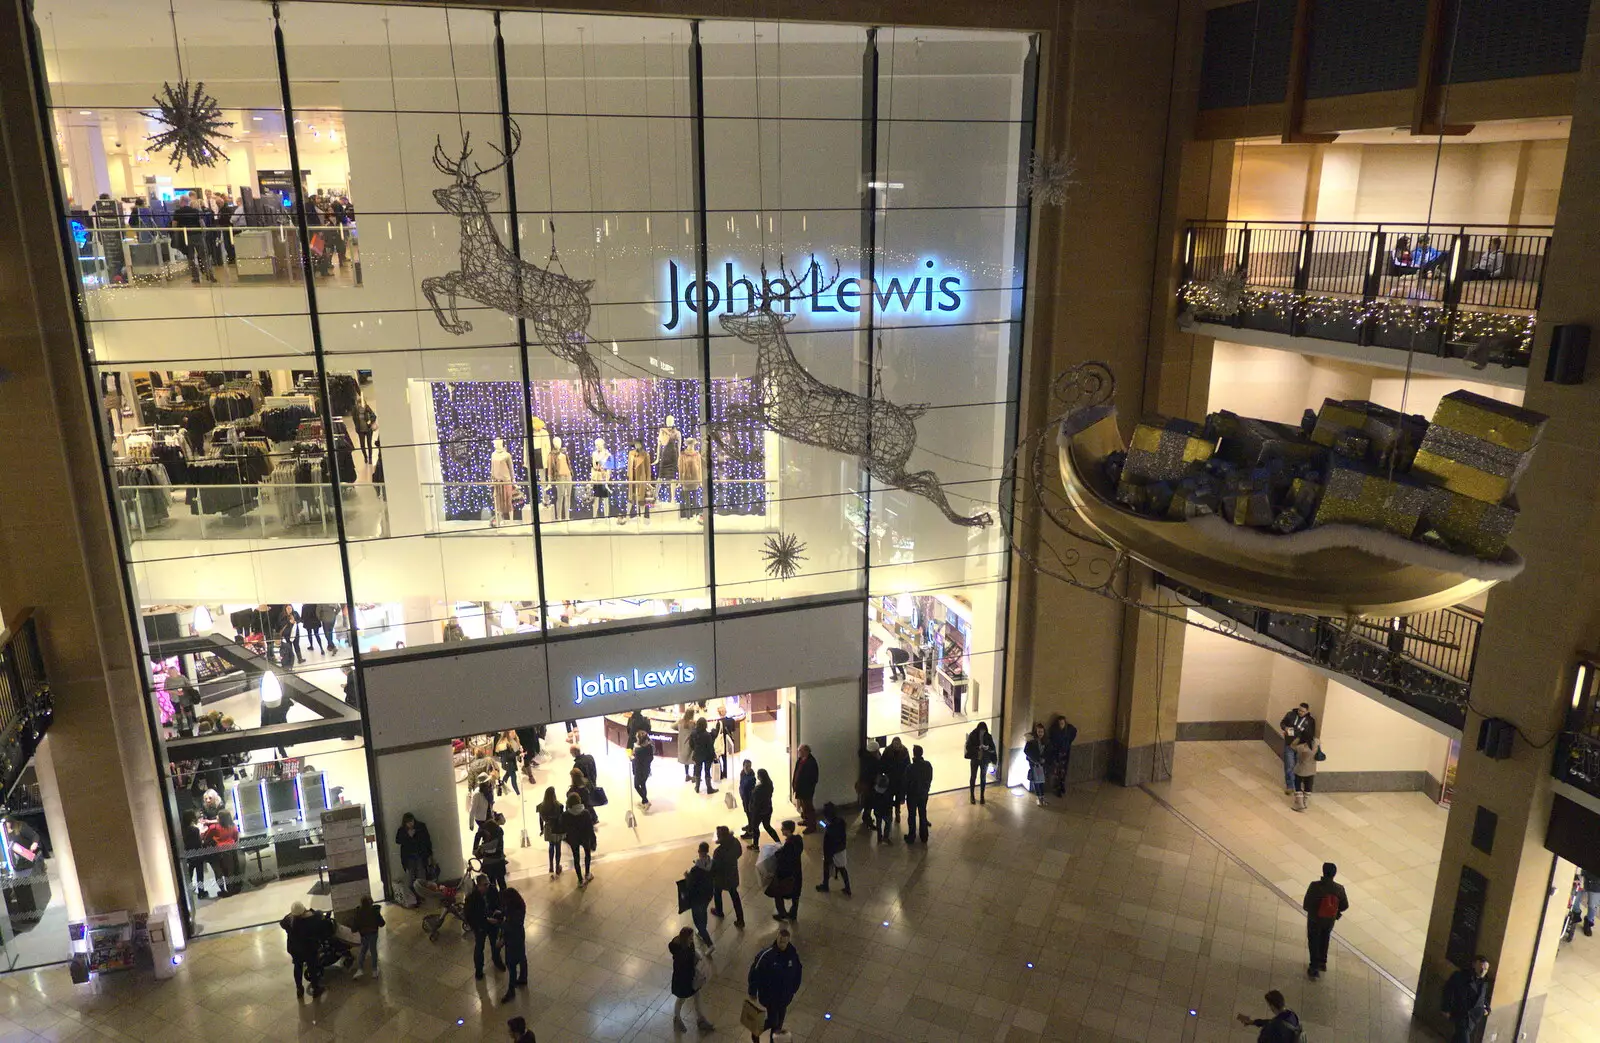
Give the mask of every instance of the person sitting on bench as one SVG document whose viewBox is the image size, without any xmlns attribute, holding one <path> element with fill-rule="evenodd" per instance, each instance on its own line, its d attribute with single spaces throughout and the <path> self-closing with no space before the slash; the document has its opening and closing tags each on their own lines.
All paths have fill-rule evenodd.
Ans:
<svg viewBox="0 0 1600 1043">
<path fill-rule="evenodd" d="M 1490 240 L 1488 249 L 1477 257 L 1473 264 L 1462 275 L 1462 280 L 1489 280 L 1503 278 L 1506 258 L 1503 249 L 1502 238 L 1496 237 Z"/>
</svg>

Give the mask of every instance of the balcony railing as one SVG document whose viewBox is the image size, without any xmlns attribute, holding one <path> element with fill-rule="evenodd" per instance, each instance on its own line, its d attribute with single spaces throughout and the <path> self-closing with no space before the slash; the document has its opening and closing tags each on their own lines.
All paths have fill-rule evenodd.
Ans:
<svg viewBox="0 0 1600 1043">
<path fill-rule="evenodd" d="M 1566 725 L 1557 743 L 1554 765 L 1555 777 L 1600 798 L 1600 663 L 1586 662 L 1580 665 L 1574 687 Z"/>
<path fill-rule="evenodd" d="M 33 755 L 52 718 L 52 698 L 39 643 L 36 622 L 29 609 L 8 623 L 0 637 L 0 794 L 9 794 Z"/>
<path fill-rule="evenodd" d="M 1348 633 L 1343 621 L 1274 611 L 1216 596 L 1162 577 L 1158 581 L 1187 600 L 1241 624 L 1241 628 L 1292 648 L 1325 668 L 1347 676 L 1458 730 L 1464 726 L 1482 616 L 1471 609 L 1449 608 L 1407 617 L 1358 621 Z"/>
<path fill-rule="evenodd" d="M 1191 221 L 1184 235 L 1181 301 L 1194 320 L 1226 326 L 1415 351 L 1444 358 L 1466 358 L 1476 366 L 1527 367 L 1551 232 L 1545 227 L 1380 223 Z"/>
</svg>

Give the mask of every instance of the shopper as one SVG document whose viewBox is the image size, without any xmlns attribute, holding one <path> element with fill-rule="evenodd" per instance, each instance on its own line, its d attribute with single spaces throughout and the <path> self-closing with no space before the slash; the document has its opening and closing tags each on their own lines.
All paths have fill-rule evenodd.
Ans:
<svg viewBox="0 0 1600 1043">
<path fill-rule="evenodd" d="M 386 924 L 381 911 L 374 903 L 369 894 L 363 894 L 354 913 L 351 926 L 360 938 L 360 947 L 358 961 L 351 978 L 358 979 L 362 976 L 369 954 L 372 961 L 372 977 L 379 976 L 379 960 L 377 946 L 379 930 Z"/>
<path fill-rule="evenodd" d="M 651 727 L 648 720 L 640 709 L 634 709 L 630 715 L 626 727 L 627 734 L 636 737 L 640 731 L 648 733 Z"/>
<path fill-rule="evenodd" d="M 1257 1027 L 1261 1030 L 1257 1038 L 1257 1043 L 1297 1043 L 1300 1039 L 1300 1020 L 1295 1012 L 1287 1008 L 1284 996 L 1277 990 L 1269 990 L 1264 997 L 1272 1016 L 1264 1019 L 1252 1019 L 1242 1012 L 1236 1015 L 1241 1025 Z"/>
<path fill-rule="evenodd" d="M 526 726 L 514 729 L 523 751 L 521 769 L 527 781 L 531 784 L 537 782 L 532 771 L 540 753 L 545 729 L 544 724 L 536 726 Z"/>
<path fill-rule="evenodd" d="M 519 739 L 514 731 L 508 729 L 500 733 L 495 739 L 494 752 L 501 769 L 497 790 L 497 796 L 503 796 L 508 781 L 515 794 L 520 796 L 520 787 L 518 777 L 518 769 L 522 751 Z"/>
<path fill-rule="evenodd" d="M 714 943 L 708 931 L 708 912 L 715 893 L 712 877 L 712 861 L 709 843 L 701 842 L 698 846 L 697 857 L 684 875 L 683 899 L 690 912 L 694 927 L 706 949 L 708 955 L 714 951 Z"/>
<path fill-rule="evenodd" d="M 648 730 L 640 730 L 635 733 L 635 740 L 631 750 L 631 768 L 634 789 L 640 799 L 641 806 L 647 810 L 650 806 L 648 794 L 648 782 L 654 756 L 654 747 L 650 740 Z"/>
<path fill-rule="evenodd" d="M 192 193 L 181 197 L 171 216 L 171 228 L 184 230 L 181 235 L 173 234 L 174 244 L 186 255 L 193 285 L 200 285 L 202 274 L 208 282 L 217 283 L 211 264 L 206 233 L 207 215 L 197 204 L 197 197 Z"/>
<path fill-rule="evenodd" d="M 816 887 L 817 891 L 827 893 L 830 889 L 829 881 L 832 874 L 837 873 L 843 885 L 842 894 L 851 896 L 851 890 L 847 862 L 847 825 L 832 802 L 826 802 L 823 808 L 822 817 L 823 829 L 822 852 L 823 856 L 822 871 L 822 882 Z"/>
<path fill-rule="evenodd" d="M 592 880 L 591 862 L 596 843 L 593 813 L 576 794 L 569 795 L 562 818 L 562 832 L 570 850 L 578 886 L 582 887 Z M 580 867 L 580 852 L 582 856 L 582 863 Z"/>
<path fill-rule="evenodd" d="M 810 834 L 818 831 L 816 812 L 813 801 L 819 780 L 819 767 L 809 745 L 801 744 L 798 749 L 791 782 L 792 793 L 803 824 L 805 833 Z"/>
<path fill-rule="evenodd" d="M 713 784 L 712 765 L 716 755 L 716 733 L 708 729 L 707 723 L 703 717 L 695 721 L 690 737 L 690 742 L 695 792 L 700 793 L 703 779 L 706 793 L 713 794 L 717 792 Z"/>
<path fill-rule="evenodd" d="M 433 856 L 433 848 L 427 826 L 416 818 L 412 812 L 405 812 L 402 817 L 401 825 L 395 836 L 395 842 L 406 877 L 406 887 L 414 894 L 418 880 L 428 880 L 428 868 Z"/>
<path fill-rule="evenodd" d="M 1289 744 L 1295 758 L 1295 772 L 1293 806 L 1294 810 L 1302 812 L 1308 810 L 1309 798 L 1313 789 L 1317 767 L 1317 756 L 1320 751 L 1319 741 L 1312 735 L 1306 734 L 1296 736 Z"/>
<path fill-rule="evenodd" d="M 1583 910 L 1583 932 L 1586 937 L 1592 937 L 1597 911 L 1600 911 L 1600 872 L 1582 869 L 1579 874 L 1580 890 L 1575 899 L 1574 912 Z"/>
<path fill-rule="evenodd" d="M 296 618 L 291 608 L 284 607 L 283 614 L 277 633 L 279 645 L 279 663 L 285 669 L 292 669 L 296 664 L 295 640 L 296 628 Z"/>
<path fill-rule="evenodd" d="M 1302 904 L 1307 916 L 1307 931 L 1309 955 L 1308 976 L 1315 981 L 1326 970 L 1330 941 L 1335 923 L 1349 907 L 1349 901 L 1344 887 L 1336 882 L 1337 864 L 1326 861 L 1322 867 L 1322 877 L 1308 886 Z"/>
<path fill-rule="evenodd" d="M 336 626 L 343 611 L 343 606 L 338 604 L 324 604 L 319 607 L 319 619 L 323 632 L 326 649 L 329 654 L 337 651 L 338 647 L 335 637 Z M 382 481 L 381 475 L 374 476 L 374 481 L 381 485 Z"/>
<path fill-rule="evenodd" d="M 754 959 L 748 973 L 747 990 L 749 996 L 766 1009 L 764 1028 L 774 1036 L 784 1029 L 786 1012 L 802 983 L 803 968 L 798 952 L 791 943 L 791 936 L 788 928 L 780 927 L 773 944 L 761 950 Z M 759 1033 L 752 1032 L 752 1043 L 759 1043 Z"/>
<path fill-rule="evenodd" d="M 906 783 L 910 757 L 901 739 L 897 736 L 891 740 L 882 757 L 882 771 L 888 778 L 893 822 L 897 824 L 901 818 L 901 808 L 906 796 Z"/>
<path fill-rule="evenodd" d="M 359 447 L 364 462 L 369 465 L 372 463 L 373 433 L 376 423 L 376 414 L 363 397 L 359 398 L 351 415 L 352 424 L 357 435 Z"/>
<path fill-rule="evenodd" d="M 752 810 L 751 801 L 758 781 L 750 759 L 744 759 L 738 782 L 739 799 L 746 818 L 746 824 L 741 836 L 747 840 L 754 840 L 759 832 Z"/>
<path fill-rule="evenodd" d="M 562 853 L 561 849 L 564 837 L 564 806 L 558 799 L 554 787 L 547 787 L 543 800 L 536 807 L 540 834 L 547 844 L 547 856 L 549 876 L 553 879 L 562 874 Z"/>
<path fill-rule="evenodd" d="M 516 987 L 528 985 L 528 965 L 525 934 L 526 904 L 519 891 L 513 887 L 503 889 L 501 896 L 501 941 L 505 968 L 507 972 L 506 989 L 501 1002 L 509 1002 L 514 998 Z"/>
<path fill-rule="evenodd" d="M 984 803 L 986 784 L 989 766 L 998 762 L 996 746 L 986 722 L 980 721 L 966 737 L 964 756 L 969 762 L 969 803 Z"/>
<path fill-rule="evenodd" d="M 713 903 L 711 914 L 720 918 L 724 916 L 723 893 L 727 892 L 730 897 L 735 917 L 735 926 L 742 929 L 745 925 L 740 890 L 740 859 L 743 853 L 743 846 L 727 826 L 719 825 L 716 829 L 717 843 L 712 852 L 711 878 L 713 890 Z"/>
<path fill-rule="evenodd" d="M 587 788 L 592 791 L 598 784 L 597 764 L 594 757 L 590 754 L 583 753 L 577 744 L 570 745 L 570 751 L 575 769 L 582 772 L 587 784 Z"/>
<path fill-rule="evenodd" d="M 1314 737 L 1316 733 L 1316 724 L 1308 703 L 1302 702 L 1283 716 L 1279 725 L 1284 740 L 1283 755 L 1285 795 L 1293 795 L 1295 788 L 1295 753 L 1292 747 L 1294 740 L 1302 736 Z"/>
<path fill-rule="evenodd" d="M 855 789 L 861 811 L 861 825 L 873 827 L 871 794 L 875 783 L 881 771 L 881 752 L 878 742 L 873 738 L 869 737 L 864 741 L 862 749 L 858 751 L 858 773 Z"/>
<path fill-rule="evenodd" d="M 488 877 L 496 891 L 505 891 L 508 865 L 508 858 L 505 847 L 504 816 L 496 811 L 483 823 L 475 837 L 473 847 L 473 855 L 480 860 L 484 876 Z"/>
<path fill-rule="evenodd" d="M 759 845 L 760 830 L 764 829 L 774 842 L 779 842 L 780 838 L 772 825 L 774 786 L 766 769 L 762 768 L 756 771 L 756 781 L 750 801 L 750 811 L 752 826 L 750 849 L 756 849 Z"/>
<path fill-rule="evenodd" d="M 676 1031 L 684 1032 L 687 1028 L 680 1015 L 687 1001 L 694 1010 L 698 1030 L 703 1033 L 713 1031 L 715 1027 L 704 1015 L 700 1005 L 699 992 L 709 980 L 709 964 L 696 950 L 694 943 L 694 929 L 684 926 L 667 945 L 672 958 L 671 991 L 675 999 L 673 1011 L 673 1026 Z"/>
<path fill-rule="evenodd" d="M 766 889 L 767 896 L 774 898 L 776 911 L 773 919 L 794 921 L 797 917 L 799 897 L 803 883 L 802 872 L 803 841 L 796 831 L 796 824 L 791 820 L 785 820 L 781 826 L 783 839 L 776 856 L 773 880 Z M 784 905 L 785 898 L 791 903 L 786 911 Z"/>
<path fill-rule="evenodd" d="M 905 841 L 909 844 L 915 841 L 927 842 L 929 830 L 927 815 L 927 805 L 931 791 L 933 776 L 933 767 L 930 762 L 924 759 L 924 750 L 919 744 L 912 747 L 912 757 L 906 771 L 906 804 L 907 808 Z"/>
<path fill-rule="evenodd" d="M 216 898 L 215 892 L 204 889 L 206 867 L 212 864 L 210 857 L 200 853 L 205 843 L 200 828 L 199 812 L 194 808 L 188 808 L 183 812 L 181 827 L 182 856 L 197 897 Z M 215 870 L 212 878 L 216 880 Z"/>
<path fill-rule="evenodd" d="M 1072 746 L 1077 736 L 1077 729 L 1063 715 L 1057 714 L 1053 718 L 1047 733 L 1048 765 L 1050 779 L 1057 797 L 1064 797 L 1069 769 Z"/>
<path fill-rule="evenodd" d="M 240 833 L 229 810 L 224 809 L 218 812 L 216 821 L 206 829 L 204 840 L 205 845 L 216 850 L 210 859 L 217 883 L 219 897 L 230 897 L 239 893 L 240 872 L 237 845 Z"/>
<path fill-rule="evenodd" d="M 1480 1027 L 1489 1014 L 1492 985 L 1488 978 L 1491 963 L 1484 955 L 1476 955 L 1468 967 L 1456 970 L 1444 985 L 1441 1010 L 1451 1023 L 1450 1043 L 1472 1043 Z"/>
<path fill-rule="evenodd" d="M 536 1037 L 533 1031 L 528 1028 L 526 1020 L 523 1016 L 516 1016 L 508 1019 L 507 1025 L 510 1043 L 537 1043 Z"/>
<path fill-rule="evenodd" d="M 308 643 L 313 651 L 323 654 L 327 651 L 322 639 L 323 634 L 319 614 L 319 606 L 313 603 L 302 604 L 300 611 L 300 617 L 302 628 Z"/>
<path fill-rule="evenodd" d="M 1045 762 L 1047 754 L 1047 739 L 1045 725 L 1036 721 L 1024 746 L 1024 754 L 1028 767 L 1028 782 L 1030 791 L 1035 795 L 1038 806 L 1045 806 L 1044 788 L 1046 771 Z"/>
<path fill-rule="evenodd" d="M 492 888 L 489 876 L 480 874 L 475 878 L 473 888 L 463 903 L 462 918 L 474 935 L 474 960 L 475 978 L 481 981 L 484 977 L 484 950 L 487 942 L 496 970 L 505 970 L 500 944 L 500 927 L 502 916 L 500 894 Z"/>
<path fill-rule="evenodd" d="M 318 927 L 304 903 L 296 902 L 291 906 L 291 910 L 280 922 L 280 927 L 285 931 L 287 952 L 292 961 L 297 998 L 304 995 L 308 984 L 314 998 L 322 994 L 322 971 L 318 952 L 319 944 Z"/>
<path fill-rule="evenodd" d="M 488 773 L 482 773 L 477 776 L 478 782 L 469 800 L 469 819 L 473 824 L 475 831 L 481 829 L 484 822 L 491 818 L 495 798 L 493 784 Z"/>
<path fill-rule="evenodd" d="M 677 759 L 684 770 L 684 782 L 691 782 L 692 762 L 692 748 L 691 741 L 695 726 L 695 715 L 692 707 L 685 707 L 676 724 L 676 728 L 678 740 L 676 753 Z"/>
<path fill-rule="evenodd" d="M 893 828 L 893 795 L 887 772 L 880 773 L 869 796 L 878 843 L 890 842 Z"/>
</svg>

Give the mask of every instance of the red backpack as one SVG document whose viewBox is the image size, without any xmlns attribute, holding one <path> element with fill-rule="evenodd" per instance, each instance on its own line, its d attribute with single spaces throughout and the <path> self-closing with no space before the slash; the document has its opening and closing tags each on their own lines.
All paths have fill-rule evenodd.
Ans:
<svg viewBox="0 0 1600 1043">
<path fill-rule="evenodd" d="M 1316 914 L 1319 918 L 1328 919 L 1336 919 L 1340 913 L 1340 901 L 1337 893 L 1325 893 L 1319 900 Z"/>
</svg>

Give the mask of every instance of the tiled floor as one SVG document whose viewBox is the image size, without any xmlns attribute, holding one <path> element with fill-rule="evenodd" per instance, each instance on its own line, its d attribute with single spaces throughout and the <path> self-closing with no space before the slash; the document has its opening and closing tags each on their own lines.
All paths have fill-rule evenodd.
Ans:
<svg viewBox="0 0 1600 1043">
<path fill-rule="evenodd" d="M 1251 1037 L 1231 1019 L 1236 1010 L 1260 1012 L 1265 989 L 1282 988 L 1318 1043 L 1422 1040 L 1432 1038 L 1410 1024 L 1408 997 L 1365 964 L 1340 952 L 1322 983 L 1305 982 L 1303 921 L 1293 909 L 1143 791 L 1088 785 L 1041 811 L 1028 799 L 992 790 L 989 804 L 971 807 L 960 793 L 933 799 L 933 841 L 927 848 L 870 844 L 864 831 L 851 836 L 854 898 L 814 893 L 819 852 L 807 845 L 807 886 L 794 936 L 807 970 L 788 1023 L 797 1040 L 1236 1041 Z M 451 930 L 432 944 L 421 933 L 418 914 L 389 908 L 382 978 L 357 982 L 335 973 L 321 1001 L 296 1003 L 279 930 L 271 927 L 197 941 L 175 980 L 161 984 L 127 976 L 76 990 L 60 968 L 0 978 L 0 1040 L 334 1040 L 503 1039 L 506 1016 L 528 1014 L 541 1040 L 673 1041 L 666 941 L 678 924 L 672 883 L 689 860 L 686 844 L 603 857 L 587 890 L 540 875 L 515 880 L 529 898 L 531 988 L 507 1007 L 498 1004 L 498 982 L 473 983 L 469 947 Z M 746 856 L 747 930 L 716 922 L 716 971 L 704 997 L 719 1040 L 742 1039 L 736 1020 L 747 962 L 772 933 L 769 902 L 759 897 Z"/>
<path fill-rule="evenodd" d="M 1184 742 L 1177 744 L 1171 782 L 1150 789 L 1275 887 L 1298 899 L 1325 861 L 1336 861 L 1352 907 L 1339 923 L 1336 937 L 1415 990 L 1448 811 L 1421 793 L 1314 793 L 1308 813 L 1294 813 L 1281 787 L 1282 761 L 1262 742 Z M 1600 939 L 1580 935 L 1558 952 L 1540 1043 L 1586 1043 L 1595 1039 L 1600 1019 Z"/>
</svg>

